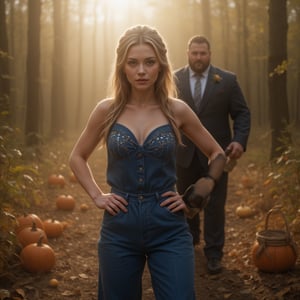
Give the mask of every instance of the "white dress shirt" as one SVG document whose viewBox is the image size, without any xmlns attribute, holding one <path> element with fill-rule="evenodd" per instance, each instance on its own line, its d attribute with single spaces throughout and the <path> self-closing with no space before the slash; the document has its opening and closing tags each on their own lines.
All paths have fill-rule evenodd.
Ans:
<svg viewBox="0 0 300 300">
<path fill-rule="evenodd" d="M 204 93 L 207 81 L 209 71 L 210 67 L 210 66 L 202 73 L 201 82 L 201 98 L 202 98 Z M 195 88 L 196 78 L 197 75 L 189 66 L 190 86 L 192 93 L 193 98 L 194 96 L 194 92 Z"/>
</svg>

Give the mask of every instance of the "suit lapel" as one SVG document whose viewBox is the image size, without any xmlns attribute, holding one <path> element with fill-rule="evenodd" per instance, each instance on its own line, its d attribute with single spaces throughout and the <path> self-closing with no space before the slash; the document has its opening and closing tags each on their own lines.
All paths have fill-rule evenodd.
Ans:
<svg viewBox="0 0 300 300">
<path fill-rule="evenodd" d="M 193 110 L 196 111 L 196 109 L 194 101 L 191 90 L 190 85 L 190 77 L 188 65 L 184 70 L 183 82 L 182 83 L 183 98 L 187 100 L 186 101 Z"/>
<path fill-rule="evenodd" d="M 212 66 L 211 66 L 209 71 L 206 85 L 202 99 L 200 105 L 199 109 L 199 113 L 201 113 L 207 104 L 208 102 L 209 96 L 213 90 L 215 86 L 215 81 L 214 83 L 213 77 L 215 73 L 215 68 Z"/>
</svg>

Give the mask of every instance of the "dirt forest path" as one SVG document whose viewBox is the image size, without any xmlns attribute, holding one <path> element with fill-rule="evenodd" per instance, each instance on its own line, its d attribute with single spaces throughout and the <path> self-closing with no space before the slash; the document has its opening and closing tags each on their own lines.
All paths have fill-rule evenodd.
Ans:
<svg viewBox="0 0 300 300">
<path fill-rule="evenodd" d="M 0 299 L 55 300 L 73 299 L 78 300 L 97 300 L 97 276 L 98 272 L 97 243 L 102 216 L 102 212 L 96 209 L 88 197 L 78 183 L 72 183 L 68 180 L 70 171 L 67 165 L 67 157 L 68 151 L 60 154 L 58 144 L 54 149 L 47 150 L 46 157 L 55 160 L 56 170 L 41 169 L 46 179 L 51 173 L 59 172 L 65 176 L 67 183 L 63 189 L 48 188 L 46 181 L 44 188 L 47 199 L 39 205 L 30 208 L 25 212 L 38 214 L 42 219 L 50 218 L 63 221 L 67 224 L 62 236 L 56 239 L 50 239 L 49 243 L 54 249 L 56 256 L 56 264 L 53 270 L 46 274 L 32 274 L 24 271 L 18 262 L 10 268 L 8 273 L 0 280 Z M 299 257 L 295 269 L 283 274 L 272 274 L 258 272 L 253 264 L 251 256 L 251 249 L 259 225 L 264 223 L 265 213 L 259 211 L 250 218 L 241 219 L 235 213 L 236 208 L 242 201 L 246 201 L 250 191 L 240 192 L 240 179 L 247 165 L 247 160 L 232 172 L 230 179 L 228 202 L 226 208 L 226 241 L 225 252 L 223 261 L 224 269 L 222 273 L 217 275 L 207 275 L 202 249 L 203 243 L 195 248 L 195 281 L 197 300 L 210 300 L 226 299 L 237 300 L 252 299 L 263 300 L 300 299 L 300 266 Z M 104 150 L 99 150 L 94 153 L 90 161 L 98 182 L 105 186 L 104 172 L 106 161 Z M 70 194 L 76 198 L 76 208 L 71 212 L 64 212 L 56 209 L 54 200 L 58 194 Z M 154 300 L 149 273 L 146 267 L 143 279 L 143 300 Z M 49 280 L 54 278 L 58 281 L 58 285 L 54 287 L 49 286 Z M 88 209 L 83 212 L 80 208 L 80 204 L 88 204 Z M 6 298 L 2 295 L 3 291 L 9 291 L 10 297 Z M 296 241 L 300 246 L 300 237 Z"/>
</svg>

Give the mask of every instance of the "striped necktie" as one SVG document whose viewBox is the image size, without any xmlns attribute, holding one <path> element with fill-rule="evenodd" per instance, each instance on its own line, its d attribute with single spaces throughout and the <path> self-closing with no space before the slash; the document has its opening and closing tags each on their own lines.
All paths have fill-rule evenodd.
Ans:
<svg viewBox="0 0 300 300">
<path fill-rule="evenodd" d="M 201 102 L 202 94 L 201 81 L 202 75 L 197 75 L 199 74 L 195 75 L 196 79 L 196 81 L 194 91 L 194 100 L 197 111 L 199 111 L 200 104 Z"/>
</svg>

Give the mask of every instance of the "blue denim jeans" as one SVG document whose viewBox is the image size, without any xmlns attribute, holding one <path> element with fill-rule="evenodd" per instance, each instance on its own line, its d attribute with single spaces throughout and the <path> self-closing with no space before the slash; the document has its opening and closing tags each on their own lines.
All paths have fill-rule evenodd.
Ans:
<svg viewBox="0 0 300 300">
<path fill-rule="evenodd" d="M 142 275 L 147 261 L 151 276 L 152 284 L 156 300 L 195 300 L 194 285 L 194 252 L 192 238 L 183 211 L 176 213 L 171 213 L 167 207 L 160 207 L 160 203 L 165 199 L 160 196 L 161 193 L 138 195 L 128 194 L 117 192 L 128 201 L 128 213 L 119 212 L 115 217 L 105 211 L 104 215 L 98 249 L 99 255 L 99 300 L 142 300 Z"/>
</svg>

